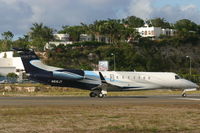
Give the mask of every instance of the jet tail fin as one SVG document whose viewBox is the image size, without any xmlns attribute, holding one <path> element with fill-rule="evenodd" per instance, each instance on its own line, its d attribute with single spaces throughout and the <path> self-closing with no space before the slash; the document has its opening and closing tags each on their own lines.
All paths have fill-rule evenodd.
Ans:
<svg viewBox="0 0 200 133">
<path fill-rule="evenodd" d="M 31 74 L 36 73 L 41 73 L 46 71 L 44 70 L 43 70 L 31 64 L 31 61 L 34 60 L 39 60 L 38 56 L 35 54 L 34 50 L 29 49 L 13 48 L 16 52 L 17 50 L 17 54 L 18 52 L 20 56 L 26 72 L 27 73 Z"/>
</svg>

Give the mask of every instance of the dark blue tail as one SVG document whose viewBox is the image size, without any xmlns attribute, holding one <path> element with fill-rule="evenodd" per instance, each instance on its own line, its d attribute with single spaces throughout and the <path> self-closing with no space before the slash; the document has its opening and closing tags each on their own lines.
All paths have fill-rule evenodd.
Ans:
<svg viewBox="0 0 200 133">
<path fill-rule="evenodd" d="M 31 61 L 34 60 L 39 60 L 38 56 L 37 56 L 33 50 L 25 49 L 19 49 L 15 48 L 14 50 L 15 50 L 19 53 L 23 63 L 26 73 L 32 74 L 39 73 L 37 74 L 42 73 L 46 72 L 46 71 L 39 68 L 31 64 Z"/>
</svg>

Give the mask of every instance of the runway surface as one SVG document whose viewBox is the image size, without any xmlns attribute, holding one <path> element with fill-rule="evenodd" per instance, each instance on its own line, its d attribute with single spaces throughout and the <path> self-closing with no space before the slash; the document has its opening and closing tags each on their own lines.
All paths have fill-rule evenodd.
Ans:
<svg viewBox="0 0 200 133">
<path fill-rule="evenodd" d="M 20 96 L 18 97 L 0 97 L 0 106 L 11 105 L 112 105 L 131 104 L 136 104 L 140 105 L 145 104 L 196 104 L 200 105 L 200 96 L 190 96 L 186 97 L 176 96 L 110 96 L 103 98 L 97 98 L 83 97 L 79 97 L 59 96 Z"/>
</svg>

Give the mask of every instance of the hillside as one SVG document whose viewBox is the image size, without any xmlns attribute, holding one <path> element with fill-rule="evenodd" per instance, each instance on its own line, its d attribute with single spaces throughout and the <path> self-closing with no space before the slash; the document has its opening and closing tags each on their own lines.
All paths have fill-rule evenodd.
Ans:
<svg viewBox="0 0 200 133">
<path fill-rule="evenodd" d="M 81 69 L 86 69 L 90 70 L 97 69 L 97 65 L 99 60 L 108 60 L 110 64 L 110 70 L 113 70 L 113 63 L 114 59 L 111 53 L 114 53 L 116 57 L 116 70 L 125 71 L 137 70 L 138 71 L 170 71 L 182 74 L 189 74 L 189 58 L 186 58 L 186 56 L 190 56 L 192 63 L 192 74 L 200 74 L 200 57 L 199 59 L 200 52 L 200 43 L 193 44 L 189 43 L 184 44 L 180 45 L 168 44 L 163 44 L 163 42 L 148 41 L 146 42 L 144 41 L 137 44 L 130 45 L 125 43 L 116 45 L 108 44 L 110 45 L 95 46 L 95 43 L 93 46 L 65 47 L 64 46 L 60 47 L 56 47 L 52 50 L 46 52 L 46 57 L 44 61 L 48 64 L 59 67 Z"/>
</svg>

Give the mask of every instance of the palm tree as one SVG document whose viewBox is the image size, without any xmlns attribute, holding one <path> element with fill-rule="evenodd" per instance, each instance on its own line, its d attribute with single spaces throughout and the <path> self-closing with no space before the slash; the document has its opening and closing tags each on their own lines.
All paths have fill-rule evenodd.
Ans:
<svg viewBox="0 0 200 133">
<path fill-rule="evenodd" d="M 3 41 L 4 39 L 3 44 L 3 48 L 1 49 L 6 50 L 10 50 L 12 47 L 12 39 L 14 36 L 14 34 L 10 31 L 6 31 L 8 32 L 4 32 L 1 34 L 3 37 Z"/>
<path fill-rule="evenodd" d="M 3 36 L 4 40 L 13 40 L 11 39 L 15 36 L 14 35 L 11 31 L 6 31 L 8 32 L 3 32 L 1 35 Z"/>
<path fill-rule="evenodd" d="M 30 28 L 31 32 L 29 33 L 30 37 L 31 41 L 32 39 L 32 44 L 34 47 L 35 45 L 37 49 L 42 50 L 44 46 L 45 43 L 51 41 L 49 40 L 53 40 L 53 32 L 54 30 L 48 27 L 43 25 L 43 23 L 34 23 L 32 27 Z"/>
<path fill-rule="evenodd" d="M 35 23 L 34 22 L 33 27 L 29 28 L 31 29 L 30 36 L 31 39 L 39 39 L 39 38 L 44 40 L 45 41 L 49 41 L 53 39 L 53 32 L 54 30 L 48 27 L 43 25 L 43 23 L 37 24 L 39 23 Z"/>
</svg>

